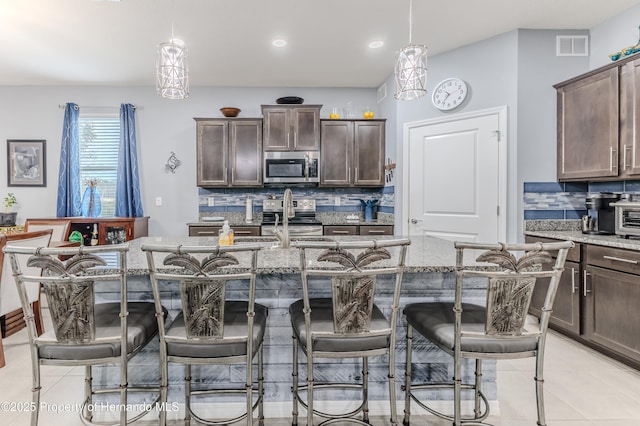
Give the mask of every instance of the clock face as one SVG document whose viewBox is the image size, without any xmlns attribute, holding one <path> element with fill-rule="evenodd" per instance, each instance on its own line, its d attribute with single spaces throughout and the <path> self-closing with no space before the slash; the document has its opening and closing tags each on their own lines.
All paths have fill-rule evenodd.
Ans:
<svg viewBox="0 0 640 426">
<path fill-rule="evenodd" d="M 432 96 L 433 105 L 440 110 L 450 110 L 459 106 L 465 99 L 467 95 L 467 86 L 465 82 L 457 78 L 448 78 L 439 83 L 434 89 Z"/>
</svg>

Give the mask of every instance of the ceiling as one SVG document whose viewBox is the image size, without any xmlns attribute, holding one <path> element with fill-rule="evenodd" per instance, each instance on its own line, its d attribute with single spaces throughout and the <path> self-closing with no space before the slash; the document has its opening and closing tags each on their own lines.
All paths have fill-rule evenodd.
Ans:
<svg viewBox="0 0 640 426">
<path fill-rule="evenodd" d="M 119 0 L 0 0 L 0 85 L 155 85 L 155 55 L 157 44 L 171 39 L 172 23 L 175 37 L 184 40 L 189 50 L 191 86 L 250 87 L 376 87 L 393 72 L 396 50 L 409 43 L 409 0 Z M 413 43 L 427 45 L 431 56 L 519 28 L 540 29 L 589 29 L 636 4 L 637 0 L 413 0 Z M 285 48 L 274 48 L 271 43 L 274 38 L 284 38 L 289 42 Z M 384 40 L 383 48 L 371 49 L 367 45 L 374 40 Z"/>
</svg>

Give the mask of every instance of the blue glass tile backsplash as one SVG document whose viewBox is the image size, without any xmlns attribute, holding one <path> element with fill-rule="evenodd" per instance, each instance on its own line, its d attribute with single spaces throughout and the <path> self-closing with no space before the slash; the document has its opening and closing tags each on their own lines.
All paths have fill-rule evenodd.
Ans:
<svg viewBox="0 0 640 426">
<path fill-rule="evenodd" d="M 585 200 L 587 193 L 600 192 L 640 192 L 640 181 L 616 181 L 612 182 L 573 182 L 569 183 L 555 182 L 525 182 L 523 193 L 524 220 L 556 219 L 578 219 L 587 213 L 585 206 Z"/>
<path fill-rule="evenodd" d="M 315 198 L 318 212 L 361 212 L 361 200 L 379 199 L 378 211 L 394 214 L 394 186 L 387 186 L 382 188 L 343 188 L 291 187 L 294 198 Z M 247 196 L 252 199 L 254 212 L 262 212 L 262 202 L 272 194 L 279 198 L 283 197 L 284 187 L 276 188 L 244 189 L 235 188 L 219 189 L 198 188 L 198 195 L 199 213 L 244 212 Z"/>
</svg>

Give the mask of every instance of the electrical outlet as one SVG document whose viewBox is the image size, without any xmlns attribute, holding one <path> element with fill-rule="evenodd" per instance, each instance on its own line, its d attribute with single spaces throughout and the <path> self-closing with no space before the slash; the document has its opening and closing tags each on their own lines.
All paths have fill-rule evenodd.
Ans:
<svg viewBox="0 0 640 426">
<path fill-rule="evenodd" d="M 341 201 L 340 197 L 336 196 L 334 202 L 335 206 L 339 206 L 341 205 Z"/>
<path fill-rule="evenodd" d="M 155 198 L 155 205 L 158 206 L 162 206 L 162 197 L 159 196 Z"/>
<path fill-rule="evenodd" d="M 208 206 L 210 207 L 214 206 L 214 197 L 210 196 L 209 198 L 208 196 Z"/>
</svg>

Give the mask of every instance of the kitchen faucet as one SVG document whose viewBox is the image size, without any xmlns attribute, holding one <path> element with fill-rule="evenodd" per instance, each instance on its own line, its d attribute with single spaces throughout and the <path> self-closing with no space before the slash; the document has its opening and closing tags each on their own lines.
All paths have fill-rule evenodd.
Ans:
<svg viewBox="0 0 640 426">
<path fill-rule="evenodd" d="M 272 232 L 275 235 L 279 242 L 279 246 L 282 248 L 290 248 L 290 238 L 288 226 L 289 219 L 294 217 L 295 214 L 292 196 L 292 191 L 287 187 L 284 192 L 283 201 L 283 207 L 282 230 L 277 229 L 278 221 L 278 215 L 276 214 L 275 224 Z"/>
</svg>

